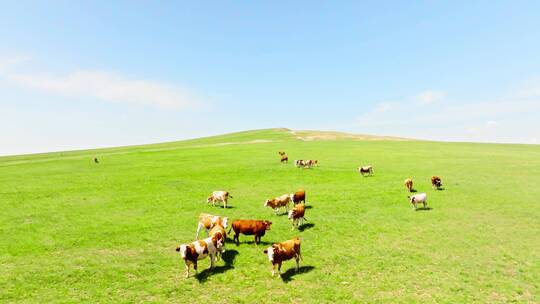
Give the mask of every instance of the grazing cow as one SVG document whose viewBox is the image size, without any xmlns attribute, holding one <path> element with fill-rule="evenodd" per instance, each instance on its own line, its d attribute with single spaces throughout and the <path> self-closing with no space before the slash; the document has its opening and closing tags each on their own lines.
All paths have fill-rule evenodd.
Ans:
<svg viewBox="0 0 540 304">
<path fill-rule="evenodd" d="M 358 168 L 359 173 L 363 176 L 368 175 L 373 175 L 373 166 L 369 165 L 367 166 L 362 166 Z"/>
<path fill-rule="evenodd" d="M 98 164 L 99 162 L 98 158 L 96 157 L 94 157 L 93 161 L 94 159 L 94 163 Z"/>
<path fill-rule="evenodd" d="M 432 187 L 435 189 L 440 189 L 442 185 L 442 181 L 441 181 L 440 177 L 436 176 L 432 176 L 431 179 Z"/>
<path fill-rule="evenodd" d="M 427 206 L 427 197 L 426 193 L 419 193 L 408 197 L 413 206 L 416 211 L 417 208 L 417 204 L 422 203 L 424 208 L 424 210 Z"/>
<path fill-rule="evenodd" d="M 284 242 L 279 243 L 275 243 L 263 251 L 268 257 L 270 263 L 272 263 L 272 276 L 276 275 L 275 274 L 275 269 L 277 264 L 278 274 L 281 277 L 281 268 L 282 262 L 290 259 L 295 258 L 296 262 L 296 266 L 295 270 L 298 271 L 299 267 L 299 260 L 302 259 L 300 248 L 301 242 L 298 236 L 292 239 Z"/>
<path fill-rule="evenodd" d="M 223 242 L 215 236 L 200 240 L 198 240 L 188 244 L 184 244 L 177 247 L 175 251 L 179 252 L 185 263 L 186 275 L 186 279 L 189 275 L 190 265 L 194 265 L 193 266 L 197 274 L 197 262 L 209 256 L 211 262 L 210 269 L 213 269 L 217 253 L 222 250 Z"/>
<path fill-rule="evenodd" d="M 218 262 L 220 260 L 221 256 L 225 250 L 225 244 L 226 236 L 227 236 L 225 228 L 220 224 L 216 224 L 210 231 L 209 234 L 208 232 L 209 237 L 214 237 L 224 245 L 219 249 L 218 249 L 216 257 Z"/>
<path fill-rule="evenodd" d="M 220 202 L 223 202 L 223 208 L 227 208 L 228 197 L 229 198 L 234 198 L 226 191 L 214 191 L 211 196 L 210 195 L 207 199 L 207 203 L 212 202 L 213 206 L 215 206 L 215 204 L 217 201 L 219 206 Z"/>
<path fill-rule="evenodd" d="M 406 188 L 407 188 L 409 192 L 412 192 L 413 190 L 413 182 L 411 178 L 406 178 L 408 179 L 405 179 L 404 183 Z"/>
<path fill-rule="evenodd" d="M 200 238 L 199 237 L 200 230 L 204 228 L 205 229 L 208 234 L 210 230 L 211 229 L 218 225 L 222 226 L 224 229 L 228 228 L 228 218 L 226 217 L 217 216 L 204 213 L 201 213 L 199 216 L 198 229 L 197 227 L 196 239 Z"/>
<path fill-rule="evenodd" d="M 305 167 L 306 165 L 304 160 L 295 160 L 295 166 L 299 168 L 301 167 Z"/>
<path fill-rule="evenodd" d="M 286 154 L 282 154 L 280 158 L 280 161 L 281 163 L 286 162 L 288 163 L 288 156 Z"/>
<path fill-rule="evenodd" d="M 264 236 L 266 231 L 271 229 L 270 228 L 273 222 L 265 220 L 237 220 L 232 223 L 231 229 L 229 230 L 229 234 L 232 228 L 235 234 L 234 240 L 238 246 L 239 244 L 239 234 L 250 235 L 254 235 L 255 239 L 255 243 L 258 245 L 260 242 L 262 236 Z"/>
<path fill-rule="evenodd" d="M 264 204 L 265 207 L 270 207 L 274 209 L 276 215 L 278 212 L 279 208 L 284 207 L 285 207 L 287 213 L 288 211 L 290 200 L 290 195 L 286 194 L 283 195 L 272 199 L 270 199 L 266 200 Z"/>
<path fill-rule="evenodd" d="M 294 193 L 290 194 L 290 198 L 295 205 L 302 202 L 305 203 L 305 197 L 306 197 L 304 189 L 300 189 Z"/>
<path fill-rule="evenodd" d="M 293 209 L 289 211 L 288 215 L 288 219 L 291 220 L 292 225 L 292 229 L 290 230 L 293 230 L 299 226 L 300 221 L 308 221 L 304 218 L 305 210 L 305 205 L 306 204 L 303 203 L 296 205 Z"/>
</svg>

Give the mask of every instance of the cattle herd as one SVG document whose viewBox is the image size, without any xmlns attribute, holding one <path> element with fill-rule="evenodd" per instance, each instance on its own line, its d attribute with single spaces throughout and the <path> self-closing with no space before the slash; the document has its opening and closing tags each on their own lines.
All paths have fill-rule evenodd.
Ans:
<svg viewBox="0 0 540 304">
<path fill-rule="evenodd" d="M 272 222 L 267 220 L 240 219 L 233 221 L 229 228 L 228 217 L 200 213 L 197 230 L 194 242 L 180 245 L 176 249 L 180 254 L 185 263 L 185 278 L 189 277 L 191 265 L 197 273 L 197 262 L 210 256 L 210 269 L 214 268 L 215 262 L 220 260 L 221 256 L 225 250 L 225 242 L 228 233 L 234 232 L 233 241 L 239 246 L 239 234 L 254 235 L 254 242 L 258 245 L 265 234 L 271 228 Z M 292 225 L 292 230 L 298 229 L 303 221 L 308 221 L 304 218 L 305 213 L 306 195 L 305 190 L 301 189 L 293 193 L 286 194 L 266 200 L 262 206 L 272 208 L 277 216 L 280 208 L 284 208 Z M 272 265 L 272 276 L 274 276 L 277 268 L 278 273 L 281 277 L 281 262 L 295 258 L 296 263 L 296 271 L 298 271 L 299 261 L 302 257 L 300 251 L 301 240 L 298 236 L 292 239 L 278 243 L 274 243 L 263 251 Z M 223 204 L 223 208 L 227 208 L 228 199 L 233 198 L 228 191 L 214 191 L 207 199 L 207 203 L 218 204 Z M 418 204 L 422 204 L 427 209 L 427 193 L 418 193 L 407 197 L 416 211 Z M 318 160 L 295 160 L 295 166 L 299 168 L 310 168 L 318 165 Z M 373 175 L 373 165 L 366 165 L 358 168 L 358 172 L 364 177 Z M 439 177 L 433 175 L 431 182 L 433 189 L 441 189 L 443 183 Z M 409 192 L 416 192 L 413 188 L 413 181 L 410 177 L 403 182 Z M 285 152 L 279 151 L 280 163 L 288 162 L 288 157 Z M 203 228 L 207 233 L 207 237 L 199 241 L 199 235 Z M 292 202 L 292 210 L 290 208 Z"/>
</svg>

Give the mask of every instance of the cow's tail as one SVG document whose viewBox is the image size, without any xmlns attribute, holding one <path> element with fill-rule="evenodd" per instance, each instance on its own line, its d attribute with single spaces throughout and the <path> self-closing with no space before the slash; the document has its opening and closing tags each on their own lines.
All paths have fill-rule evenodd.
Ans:
<svg viewBox="0 0 540 304">
<path fill-rule="evenodd" d="M 233 227 L 231 224 L 231 227 L 230 227 L 228 232 L 226 233 L 229 234 L 231 233 L 231 230 L 233 230 Z"/>
</svg>

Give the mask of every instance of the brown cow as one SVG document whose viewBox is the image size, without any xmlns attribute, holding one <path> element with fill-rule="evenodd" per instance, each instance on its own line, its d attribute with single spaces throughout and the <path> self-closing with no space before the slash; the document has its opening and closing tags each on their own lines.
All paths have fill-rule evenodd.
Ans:
<svg viewBox="0 0 540 304">
<path fill-rule="evenodd" d="M 282 262 L 290 259 L 295 258 L 296 262 L 296 266 L 295 270 L 298 271 L 299 267 L 299 260 L 302 259 L 300 248 L 301 242 L 298 236 L 292 239 L 284 242 L 279 243 L 275 243 L 263 251 L 267 256 L 269 260 L 272 265 L 272 276 L 276 275 L 275 274 L 275 269 L 277 264 L 278 271 L 278 275 L 281 276 L 281 268 Z"/>
<path fill-rule="evenodd" d="M 411 178 L 406 178 L 408 179 L 405 179 L 404 183 L 406 188 L 407 188 L 409 192 L 412 192 L 413 190 L 413 182 Z"/>
<path fill-rule="evenodd" d="M 270 207 L 274 209 L 276 215 L 278 212 L 279 208 L 284 207 L 285 207 L 287 213 L 288 211 L 290 200 L 290 195 L 286 194 L 282 195 L 282 196 L 271 199 L 266 200 L 264 204 L 265 207 Z"/>
<path fill-rule="evenodd" d="M 288 163 L 288 156 L 286 154 L 282 154 L 284 155 L 281 155 L 280 160 L 281 163 L 286 162 Z"/>
<path fill-rule="evenodd" d="M 442 181 L 441 181 L 440 177 L 436 176 L 432 176 L 431 179 L 432 187 L 435 189 L 440 189 L 442 185 Z"/>
<path fill-rule="evenodd" d="M 297 204 L 302 202 L 305 203 L 305 198 L 306 196 L 305 191 L 304 189 L 300 189 L 294 193 L 291 193 L 290 196 L 291 201 L 296 205 Z"/>
<path fill-rule="evenodd" d="M 308 165 L 310 167 L 315 166 L 319 166 L 318 164 L 318 160 L 308 160 L 304 162 L 307 164 L 305 165 Z"/>
<path fill-rule="evenodd" d="M 288 215 L 288 219 L 291 220 L 292 224 L 292 230 L 293 230 L 299 226 L 300 221 L 308 221 L 304 218 L 305 210 L 305 205 L 306 204 L 303 203 L 296 205 L 293 209 L 289 211 Z"/>
<path fill-rule="evenodd" d="M 232 223 L 231 229 L 235 232 L 234 240 L 238 246 L 239 244 L 239 234 L 250 235 L 254 235 L 256 244 L 259 244 L 262 236 L 264 236 L 267 230 L 270 230 L 272 223 L 271 221 L 263 220 L 237 220 Z"/>
</svg>

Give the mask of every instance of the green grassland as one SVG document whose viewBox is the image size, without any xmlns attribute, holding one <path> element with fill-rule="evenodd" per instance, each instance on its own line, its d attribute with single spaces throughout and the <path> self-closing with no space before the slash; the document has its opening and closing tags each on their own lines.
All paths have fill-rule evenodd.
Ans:
<svg viewBox="0 0 540 304">
<path fill-rule="evenodd" d="M 0 301 L 21 303 L 74 302 L 162 302 L 219 303 L 254 302 L 275 303 L 352 302 L 455 303 L 540 302 L 540 146 L 387 140 L 360 140 L 338 136 L 332 140 L 302 141 L 286 130 L 275 129 L 244 132 L 195 140 L 142 146 L 0 158 Z M 240 247 L 227 242 L 225 256 L 214 271 L 206 271 L 210 260 L 201 260 L 199 275 L 184 279 L 184 265 L 175 249 L 177 245 L 193 241 L 200 212 L 223 215 L 235 219 L 270 219 L 274 224 L 258 247 L 250 236 L 240 236 Z M 301 187 L 306 188 L 308 224 L 300 231 L 292 231 L 286 216 L 278 216 L 262 205 L 265 199 L 291 192 Z M 268 243 L 289 239 L 295 236 L 301 236 L 303 261 L 300 273 L 294 273 L 294 260 L 283 263 L 283 278 L 270 276 L 271 267 L 263 251 Z M 417 191 L 428 193 L 429 210 L 414 211 L 408 201 L 403 179 L 413 177 Z M 206 204 L 206 198 L 212 190 L 229 190 L 234 197 L 227 210 Z M 279 164 L 278 150 L 285 150 L 291 159 L 319 159 L 320 168 L 298 169 L 292 164 Z M 355 169 L 361 164 L 373 164 L 375 176 L 362 178 Z M 429 178 L 433 175 L 442 176 L 445 190 L 431 190 Z M 93 164 L 93 156 L 99 157 L 101 163 Z"/>
</svg>

